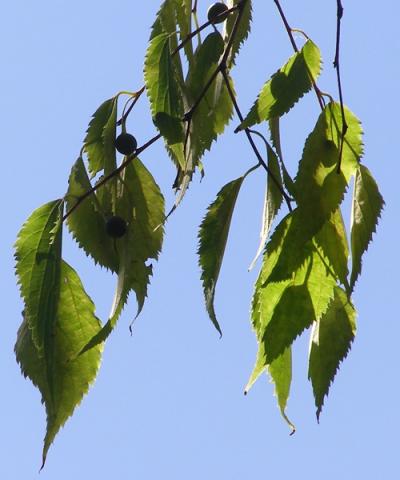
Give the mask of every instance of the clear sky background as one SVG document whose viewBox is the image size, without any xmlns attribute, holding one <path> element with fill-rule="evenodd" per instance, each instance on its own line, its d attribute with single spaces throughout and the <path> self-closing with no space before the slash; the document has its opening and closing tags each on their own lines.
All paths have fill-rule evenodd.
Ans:
<svg viewBox="0 0 400 480">
<path fill-rule="evenodd" d="M 201 185 L 196 177 L 183 204 L 167 224 L 164 249 L 154 274 L 147 303 L 130 336 L 127 328 L 136 308 L 133 297 L 106 347 L 101 371 L 93 388 L 56 439 L 40 478 L 63 480 L 95 478 L 199 480 L 208 479 L 234 480 L 243 478 L 372 479 L 399 479 L 398 431 L 399 371 L 399 196 L 398 179 L 400 43 L 398 32 L 400 9 L 396 0 L 368 1 L 344 0 L 342 65 L 345 102 L 361 118 L 365 132 L 365 162 L 377 179 L 387 204 L 353 299 L 358 309 L 358 334 L 352 350 L 339 372 L 318 425 L 316 421 L 311 388 L 307 378 L 307 335 L 296 343 L 294 377 L 288 413 L 298 429 L 293 437 L 280 417 L 269 381 L 262 377 L 245 398 L 242 391 L 255 361 L 256 341 L 249 322 L 249 307 L 256 271 L 248 273 L 247 268 L 257 248 L 265 177 L 261 170 L 249 177 L 240 195 L 216 297 L 216 309 L 225 336 L 220 340 L 204 310 L 197 256 L 197 230 L 206 209 L 222 185 L 240 175 L 256 161 L 244 137 L 233 134 L 236 118 L 205 159 L 206 176 Z M 142 86 L 142 65 L 148 37 L 160 1 L 96 0 L 13 0 L 0 5 L 0 121 L 2 177 L 0 192 L 3 216 L 0 240 L 2 301 L 3 306 L 0 357 L 1 400 L 0 475 L 3 480 L 37 479 L 46 419 L 38 391 L 21 376 L 12 351 L 22 310 L 13 270 L 12 246 L 21 224 L 36 207 L 65 193 L 69 171 L 79 152 L 89 118 L 101 102 L 121 90 L 135 90 Z M 240 107 L 246 113 L 264 81 L 292 55 L 291 47 L 272 1 L 254 0 L 253 32 L 233 71 Z M 337 94 L 333 68 L 336 1 L 281 1 L 292 26 L 304 29 L 322 49 L 325 70 L 319 83 L 322 90 Z M 67 236 L 64 246 L 66 259 L 77 269 L 102 318 L 107 316 L 112 300 L 115 279 L 92 265 Z M 301 152 L 305 136 L 312 130 L 319 109 L 312 92 L 283 122 L 283 148 L 293 174 Z M 170 189 L 175 173 L 160 142 L 144 153 L 142 158 L 166 194 L 168 206 L 174 201 Z M 154 134 L 146 98 L 141 99 L 129 125 L 141 145 Z M 208 2 L 199 0 L 200 18 L 204 20 Z"/>
</svg>

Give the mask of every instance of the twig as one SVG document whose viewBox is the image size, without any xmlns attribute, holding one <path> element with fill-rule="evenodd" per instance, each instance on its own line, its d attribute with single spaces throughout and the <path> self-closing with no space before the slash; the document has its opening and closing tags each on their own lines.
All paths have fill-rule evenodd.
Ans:
<svg viewBox="0 0 400 480">
<path fill-rule="evenodd" d="M 126 112 L 123 113 L 122 117 L 118 120 L 116 124 L 117 126 L 121 125 L 126 122 L 126 120 L 136 103 L 137 102 L 144 91 L 145 90 L 145 86 L 144 86 L 140 88 L 140 89 L 136 94 L 132 102 L 132 103 L 126 111 Z"/>
<path fill-rule="evenodd" d="M 136 150 L 133 154 L 128 156 L 124 162 L 118 167 L 109 174 L 101 179 L 99 182 L 79 197 L 75 204 L 67 211 L 63 217 L 62 221 L 65 221 L 82 202 L 93 193 L 112 178 L 120 173 L 128 166 L 130 162 L 136 158 L 145 150 L 149 147 L 159 139 L 161 138 L 161 133 L 152 138 L 147 142 Z"/>
<path fill-rule="evenodd" d="M 291 213 L 292 210 L 291 199 L 284 190 L 282 186 L 273 173 L 269 168 L 262 157 L 252 137 L 251 132 L 248 128 L 244 129 L 244 130 L 251 147 L 258 160 L 259 164 L 264 168 L 275 184 L 281 193 L 285 200 L 288 208 Z M 227 89 L 235 110 L 240 122 L 243 122 L 244 118 L 239 107 L 229 81 L 229 78 L 226 69 L 222 69 L 221 73 L 222 73 Z"/>
<path fill-rule="evenodd" d="M 299 51 L 294 39 L 293 31 L 299 31 L 296 29 L 292 29 L 289 24 L 282 8 L 279 0 L 273 0 L 279 12 L 281 18 L 283 22 L 293 48 L 296 53 L 300 52 Z M 325 106 L 321 92 L 316 83 L 313 77 L 309 71 L 310 78 L 320 106 L 321 110 L 323 110 Z"/>
<path fill-rule="evenodd" d="M 348 127 L 344 110 L 344 105 L 340 69 L 340 50 L 341 28 L 341 22 L 343 15 L 343 8 L 341 0 L 337 0 L 337 15 L 336 38 L 336 43 L 335 56 L 334 60 L 333 65 L 336 71 L 340 105 L 341 112 L 342 118 L 342 126 L 340 142 L 338 163 L 337 164 L 337 173 L 340 173 L 343 154 L 343 149 L 345 137 Z"/>
</svg>

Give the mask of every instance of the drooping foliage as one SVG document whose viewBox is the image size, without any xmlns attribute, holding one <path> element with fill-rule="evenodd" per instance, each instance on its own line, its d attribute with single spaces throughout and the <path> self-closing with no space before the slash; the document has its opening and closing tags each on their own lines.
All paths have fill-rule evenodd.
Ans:
<svg viewBox="0 0 400 480">
<path fill-rule="evenodd" d="M 43 466 L 49 448 L 59 430 L 71 415 L 96 377 L 104 344 L 116 325 L 132 291 L 136 296 L 138 316 L 147 298 L 154 263 L 161 253 L 166 218 L 180 205 L 196 172 L 204 176 L 204 158 L 236 114 L 235 133 L 241 133 L 254 152 L 255 164 L 242 175 L 223 186 L 207 210 L 200 226 L 198 252 L 206 309 L 213 325 L 222 334 L 214 303 L 217 283 L 240 190 L 248 175 L 257 173 L 265 176 L 266 185 L 259 247 L 251 267 L 263 256 L 251 303 L 251 322 L 258 344 L 255 365 L 245 389 L 246 394 L 264 372 L 272 379 L 280 412 L 294 432 L 295 427 L 286 414 L 292 377 L 292 345 L 306 330 L 311 329 L 308 376 L 313 390 L 318 418 L 339 366 L 349 352 L 356 333 L 356 311 L 351 297 L 361 272 L 363 257 L 376 230 L 384 202 L 371 172 L 362 162 L 363 144 L 361 123 L 344 103 L 339 81 L 339 100 L 322 93 L 316 83 L 321 73 L 322 55 L 316 44 L 307 36 L 302 46 L 297 47 L 282 10 L 278 8 L 295 50 L 290 59 L 282 59 L 282 67 L 266 79 L 247 115 L 242 115 L 234 85 L 232 68 L 240 69 L 239 52 L 250 33 L 252 18 L 252 0 L 229 0 L 226 20 L 213 24 L 209 21 L 199 22 L 197 3 L 189 0 L 164 0 L 153 24 L 144 62 L 144 85 L 135 92 L 121 92 L 102 103 L 91 118 L 78 159 L 73 163 L 64 197 L 45 204 L 34 211 L 19 232 L 15 247 L 16 271 L 23 304 L 22 324 L 18 332 L 15 353 L 23 374 L 39 389 L 47 414 L 47 428 L 43 450 Z M 95 316 L 95 305 L 86 293 L 77 272 L 62 259 L 62 240 L 64 223 L 80 248 L 95 263 L 116 275 L 116 287 L 109 317 L 102 322 Z M 290 176 L 283 157 L 279 118 L 289 113 L 313 89 L 321 108 L 318 118 L 312 120 L 295 177 Z M 152 121 L 157 132 L 145 143 L 122 157 L 117 153 L 115 141 L 119 131 L 126 133 L 128 118 L 144 90 L 148 96 Z M 138 157 L 161 137 L 176 171 L 174 204 L 168 215 L 165 211 L 163 195 L 153 176 Z M 343 204 L 346 195 L 352 195 L 350 231 L 346 231 Z M 258 150 L 255 140 L 262 140 L 266 150 Z M 266 134 L 251 129 L 256 123 Z M 112 230 L 116 223 L 123 227 L 117 231 Z"/>
</svg>

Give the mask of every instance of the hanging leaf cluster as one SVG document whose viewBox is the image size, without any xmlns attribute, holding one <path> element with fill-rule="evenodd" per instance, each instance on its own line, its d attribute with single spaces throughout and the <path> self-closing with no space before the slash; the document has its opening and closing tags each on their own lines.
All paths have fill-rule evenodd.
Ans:
<svg viewBox="0 0 400 480">
<path fill-rule="evenodd" d="M 183 199 L 195 173 L 204 174 L 203 158 L 236 114 L 234 130 L 250 143 L 256 163 L 223 187 L 209 207 L 200 226 L 198 252 L 206 309 L 215 328 L 222 334 L 214 305 L 214 297 L 236 204 L 247 176 L 255 172 L 265 176 L 266 186 L 259 246 L 251 267 L 263 256 L 251 303 L 251 322 L 259 345 L 255 365 L 245 389 L 246 394 L 261 374 L 268 373 L 274 384 L 278 405 L 285 420 L 295 430 L 286 413 L 292 374 L 292 344 L 306 330 L 310 331 L 308 378 L 311 382 L 318 418 L 340 364 L 349 352 L 356 333 L 356 312 L 351 296 L 361 271 L 363 256 L 372 240 L 384 203 L 372 174 L 362 162 L 363 146 L 361 122 L 343 103 L 341 91 L 339 101 L 321 93 L 317 85 L 322 63 L 320 49 L 308 37 L 280 69 L 265 81 L 246 116 L 241 113 L 230 69 L 237 63 L 240 48 L 249 35 L 252 18 L 252 2 L 247 0 L 220 1 L 209 9 L 208 18 L 200 25 L 195 2 L 188 0 L 164 0 L 152 28 L 144 63 L 144 85 L 135 92 L 121 92 L 100 105 L 89 124 L 79 156 L 72 167 L 65 197 L 48 202 L 34 211 L 22 227 L 15 245 L 16 272 L 23 302 L 23 318 L 14 347 L 22 372 L 40 391 L 47 415 L 47 427 L 43 451 L 43 466 L 49 448 L 59 430 L 71 415 L 96 377 L 104 344 L 118 320 L 131 292 L 135 293 L 138 316 L 146 300 L 154 262 L 158 259 L 162 246 L 165 221 Z M 78 245 L 94 263 L 116 274 L 116 287 L 109 316 L 102 322 L 96 317 L 94 304 L 86 292 L 77 273 L 62 257 L 63 230 L 66 226 Z M 283 159 L 279 120 L 294 108 L 310 90 L 315 91 L 322 110 L 305 142 L 296 175 L 292 178 Z M 176 171 L 174 203 L 166 214 L 163 195 L 152 174 L 138 156 L 161 137 Z M 127 130 L 127 119 L 144 90 L 150 102 L 151 116 L 157 133 L 141 147 Z M 353 186 L 350 231 L 346 230 L 342 201 Z M 261 151 L 255 142 L 261 138 L 263 147 Z M 256 124 L 263 132 L 252 130 Z"/>
</svg>

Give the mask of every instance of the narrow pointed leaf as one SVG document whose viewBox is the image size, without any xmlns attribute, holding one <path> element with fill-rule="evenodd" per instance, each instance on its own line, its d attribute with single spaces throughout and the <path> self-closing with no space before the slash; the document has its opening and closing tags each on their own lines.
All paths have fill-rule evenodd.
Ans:
<svg viewBox="0 0 400 480">
<path fill-rule="evenodd" d="M 62 200 L 55 200 L 44 205 L 34 211 L 25 223 L 18 235 L 15 247 L 16 271 L 25 308 L 25 315 L 32 333 L 33 341 L 40 354 L 45 356 L 47 362 L 51 362 L 55 313 L 58 298 L 59 282 L 59 274 L 61 258 L 62 224 L 59 220 L 62 215 Z"/>
<path fill-rule="evenodd" d="M 269 365 L 268 369 L 271 379 L 275 386 L 275 394 L 281 414 L 284 419 L 292 430 L 291 434 L 293 434 L 296 430 L 294 425 L 287 416 L 286 411 L 287 402 L 289 397 L 292 377 L 292 357 L 291 348 L 288 348 Z"/>
<path fill-rule="evenodd" d="M 100 323 L 94 314 L 94 305 L 85 292 L 77 274 L 66 262 L 62 262 L 60 274 L 60 290 L 54 322 L 53 338 L 54 344 L 54 355 L 52 365 L 48 366 L 36 347 L 32 339 L 32 331 L 29 327 L 26 317 L 19 329 L 15 352 L 23 374 L 40 390 L 47 414 L 47 428 L 43 450 L 43 466 L 50 446 L 59 430 L 72 414 L 75 408 L 81 401 L 96 376 L 100 363 L 101 349 L 98 347 L 77 358 L 74 358 L 82 347 L 100 328 Z"/>
<path fill-rule="evenodd" d="M 354 191 L 352 209 L 351 232 L 352 258 L 352 269 L 350 285 L 352 291 L 361 271 L 362 265 L 362 256 L 367 249 L 374 233 L 384 205 L 384 202 L 377 185 L 369 170 L 365 166 L 361 165 L 357 171 L 355 179 Z"/>
<path fill-rule="evenodd" d="M 281 206 L 283 199 L 281 191 L 268 173 L 267 184 L 264 202 L 262 226 L 260 234 L 260 244 L 255 256 L 249 268 L 251 271 L 264 248 L 269 235 L 272 223 Z M 275 153 L 270 146 L 267 146 L 268 164 L 268 168 L 282 188 L 282 182 L 279 161 Z"/>
<path fill-rule="evenodd" d="M 180 41 L 184 40 L 191 32 L 191 23 L 192 17 L 191 13 L 192 7 L 192 0 L 175 0 L 176 15 L 177 23 L 179 27 L 180 35 Z M 193 49 L 192 40 L 190 40 L 185 43 L 184 48 L 185 54 L 190 64 L 193 57 Z"/>
<path fill-rule="evenodd" d="M 234 38 L 231 51 L 227 61 L 227 65 L 230 70 L 235 63 L 235 61 L 241 47 L 248 37 L 251 29 L 252 13 L 252 0 L 247 0 L 244 9 L 240 23 Z M 227 43 L 232 33 L 237 15 L 237 11 L 231 14 L 230 14 L 225 23 L 225 28 L 224 33 L 225 43 Z M 228 3 L 229 9 L 237 4 L 242 0 L 230 0 Z"/>
<path fill-rule="evenodd" d="M 214 303 L 215 289 L 223 259 L 229 231 L 232 216 L 239 191 L 243 181 L 243 176 L 230 182 L 223 187 L 218 194 L 216 199 L 209 207 L 206 215 L 200 227 L 199 236 L 199 263 L 202 270 L 201 278 L 202 280 L 207 310 L 211 320 L 218 332 L 221 334 L 221 330 L 215 314 Z"/>
<path fill-rule="evenodd" d="M 293 180 L 290 175 L 286 168 L 283 157 L 280 136 L 280 117 L 274 117 L 269 119 L 269 125 L 271 142 L 279 158 L 282 171 L 282 176 L 285 188 L 290 195 L 294 198 L 296 197 L 294 184 Z"/>
<path fill-rule="evenodd" d="M 102 170 L 107 170 L 107 173 L 112 170 L 115 163 L 115 149 L 114 145 L 117 110 L 117 97 L 113 97 L 102 104 L 93 115 L 93 117 L 89 124 L 86 136 L 84 140 L 84 149 L 88 156 L 89 168 L 91 175 L 95 175 Z"/>
<path fill-rule="evenodd" d="M 270 80 L 266 82 L 247 116 L 237 129 L 237 131 L 242 130 L 260 122 L 276 117 L 280 117 L 289 111 L 299 100 L 306 93 L 311 90 L 313 83 L 319 75 L 321 68 L 321 56 L 318 47 L 309 39 L 300 51 L 294 54 L 285 65 L 272 76 Z"/>
<path fill-rule="evenodd" d="M 340 364 L 347 355 L 351 347 L 356 331 L 356 312 L 347 295 L 343 290 L 338 287 L 335 290 L 335 295 L 327 311 L 315 325 L 312 332 L 309 359 L 309 378 L 312 384 L 317 410 L 317 417 L 319 418 L 324 402 L 324 399 L 328 394 L 330 386 L 338 370 Z"/>
<path fill-rule="evenodd" d="M 295 427 L 286 414 L 286 407 L 289 396 L 292 377 L 292 357 L 290 348 L 286 349 L 283 354 L 277 357 L 269 366 L 267 362 L 263 343 L 260 343 L 257 355 L 256 363 L 245 389 L 244 393 L 247 395 L 251 388 L 262 373 L 268 372 L 271 380 L 274 383 L 275 389 L 274 393 L 277 399 L 278 405 L 282 416 L 294 433 Z"/>
</svg>

